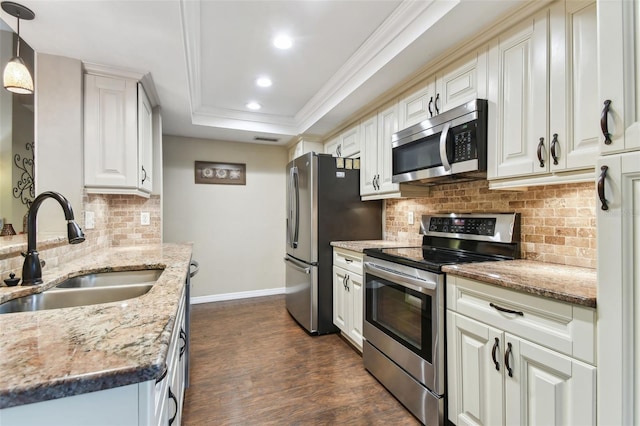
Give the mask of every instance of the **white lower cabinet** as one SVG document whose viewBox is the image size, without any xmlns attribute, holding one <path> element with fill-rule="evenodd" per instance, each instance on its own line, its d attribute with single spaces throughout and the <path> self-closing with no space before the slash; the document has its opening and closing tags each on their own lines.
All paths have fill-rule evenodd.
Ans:
<svg viewBox="0 0 640 426">
<path fill-rule="evenodd" d="M 160 379 L 36 403 L 18 406 L 0 410 L 0 426 L 49 425 L 82 426 L 90 425 L 95 426 L 151 426 L 177 426 L 181 424 L 181 415 L 184 397 L 186 372 L 185 298 L 183 298 L 177 313 L 176 320 L 166 361 L 167 371 Z"/>
<path fill-rule="evenodd" d="M 596 425 L 596 366 L 579 360 L 577 356 L 591 359 L 595 348 L 595 311 L 589 308 L 577 307 L 488 285 L 477 281 L 450 276 L 447 295 L 448 419 L 456 425 Z M 522 313 L 522 315 L 497 311 L 491 304 Z M 550 339 L 546 340 L 543 333 L 548 333 Z"/>
<path fill-rule="evenodd" d="M 363 326 L 363 263 L 363 254 L 358 252 L 336 248 L 334 248 L 333 263 L 333 317 L 334 323 L 341 331 L 343 335 L 362 352 L 363 338 L 362 332 Z"/>
</svg>

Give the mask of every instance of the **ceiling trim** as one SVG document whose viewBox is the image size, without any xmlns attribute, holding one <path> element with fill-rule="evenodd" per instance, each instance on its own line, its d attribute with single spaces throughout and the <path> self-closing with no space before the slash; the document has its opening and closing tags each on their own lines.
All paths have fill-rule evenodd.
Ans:
<svg viewBox="0 0 640 426">
<path fill-rule="evenodd" d="M 202 83 L 200 50 L 202 45 L 200 21 L 201 0 L 180 0 L 187 72 L 189 87 L 192 124 L 250 131 L 269 132 L 291 135 L 302 134 L 338 105 L 396 56 L 459 4 L 461 0 L 443 2 L 432 0 L 427 1 L 403 0 L 382 24 L 328 81 L 293 117 L 280 115 L 257 113 L 212 107 L 203 105 L 200 90 Z"/>
<path fill-rule="evenodd" d="M 458 4 L 460 0 L 448 2 L 438 2 L 434 1 L 420 2 L 409 0 L 404 0 L 372 35 L 365 42 L 361 47 L 296 115 L 296 119 L 299 124 L 300 133 L 304 132 L 335 107 L 392 59 L 413 42 Z"/>
</svg>

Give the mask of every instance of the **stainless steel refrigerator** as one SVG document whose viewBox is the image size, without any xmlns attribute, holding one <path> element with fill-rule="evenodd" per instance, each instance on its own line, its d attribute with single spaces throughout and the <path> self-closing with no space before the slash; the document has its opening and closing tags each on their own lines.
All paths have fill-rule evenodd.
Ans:
<svg viewBox="0 0 640 426">
<path fill-rule="evenodd" d="M 337 168 L 338 159 L 326 154 L 318 154 L 311 152 L 297 158 L 287 165 L 287 218 L 286 222 L 287 250 L 285 258 L 286 266 L 286 307 L 295 320 L 311 334 L 324 334 L 338 331 L 333 322 L 332 248 L 330 241 L 380 239 L 382 235 L 382 201 L 361 201 L 359 193 L 360 170 Z"/>
</svg>

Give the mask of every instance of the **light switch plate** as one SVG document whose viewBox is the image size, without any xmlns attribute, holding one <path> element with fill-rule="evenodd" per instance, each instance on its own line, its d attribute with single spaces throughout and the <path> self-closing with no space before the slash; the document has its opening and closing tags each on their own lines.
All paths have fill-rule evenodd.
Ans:
<svg viewBox="0 0 640 426">
<path fill-rule="evenodd" d="M 95 227 L 95 213 L 91 211 L 86 211 L 85 214 L 85 223 L 84 225 L 85 229 L 94 229 Z"/>
<path fill-rule="evenodd" d="M 150 213 L 148 212 L 141 212 L 140 221 L 141 221 L 141 225 L 148 226 L 146 225 L 150 225 Z"/>
</svg>

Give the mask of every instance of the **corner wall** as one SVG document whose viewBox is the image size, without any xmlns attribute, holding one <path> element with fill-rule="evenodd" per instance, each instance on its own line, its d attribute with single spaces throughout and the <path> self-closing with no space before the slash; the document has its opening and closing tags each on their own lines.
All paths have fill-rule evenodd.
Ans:
<svg viewBox="0 0 640 426">
<path fill-rule="evenodd" d="M 265 290 L 284 290 L 285 214 L 285 195 L 287 152 L 285 148 L 253 144 L 224 142 L 164 135 L 163 140 L 163 242 L 193 242 L 193 259 L 200 263 L 200 271 L 193 281 L 192 296 L 200 297 L 243 292 L 258 294 Z M 246 185 L 194 184 L 194 161 L 216 161 L 246 164 Z"/>
</svg>

